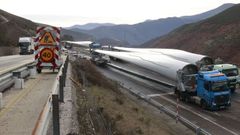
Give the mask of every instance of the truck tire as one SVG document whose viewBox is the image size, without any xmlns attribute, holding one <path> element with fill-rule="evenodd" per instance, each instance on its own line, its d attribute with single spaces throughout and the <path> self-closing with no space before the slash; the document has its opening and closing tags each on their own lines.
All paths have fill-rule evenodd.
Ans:
<svg viewBox="0 0 240 135">
<path fill-rule="evenodd" d="M 203 100 L 202 99 L 201 104 L 202 109 L 205 109 L 206 111 L 207 107 L 207 104 L 205 100 Z"/>
<path fill-rule="evenodd" d="M 37 72 L 40 74 L 42 70 L 43 69 L 37 68 Z"/>
</svg>

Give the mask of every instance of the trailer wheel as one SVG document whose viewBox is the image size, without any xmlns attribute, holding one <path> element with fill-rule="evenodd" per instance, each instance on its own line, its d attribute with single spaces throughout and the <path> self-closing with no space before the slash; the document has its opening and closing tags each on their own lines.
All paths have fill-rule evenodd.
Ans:
<svg viewBox="0 0 240 135">
<path fill-rule="evenodd" d="M 37 67 L 37 72 L 40 73 L 41 73 L 42 69 L 38 68 Z"/>
<path fill-rule="evenodd" d="M 207 104 L 205 100 L 202 100 L 201 102 L 201 106 L 203 109 L 207 109 Z"/>
</svg>

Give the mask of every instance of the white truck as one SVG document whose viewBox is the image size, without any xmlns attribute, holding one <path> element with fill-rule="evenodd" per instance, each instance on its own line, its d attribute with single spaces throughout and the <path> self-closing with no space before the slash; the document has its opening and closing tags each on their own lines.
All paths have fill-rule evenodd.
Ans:
<svg viewBox="0 0 240 135">
<path fill-rule="evenodd" d="M 20 52 L 19 53 L 20 55 L 24 55 L 33 54 L 34 52 L 34 42 L 32 37 L 19 37 L 18 45 L 19 45 Z"/>
</svg>

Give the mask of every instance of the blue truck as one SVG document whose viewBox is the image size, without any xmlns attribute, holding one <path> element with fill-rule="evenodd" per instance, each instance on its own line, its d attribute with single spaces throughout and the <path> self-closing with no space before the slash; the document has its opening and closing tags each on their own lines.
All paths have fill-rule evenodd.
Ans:
<svg viewBox="0 0 240 135">
<path fill-rule="evenodd" d="M 228 81 L 228 80 L 227 76 L 217 70 L 213 70 L 215 71 L 200 71 L 196 74 L 188 75 L 184 75 L 182 71 L 178 71 L 177 74 L 177 81 L 178 81 L 176 89 L 175 87 L 175 92 L 180 100 L 188 102 L 193 102 L 198 104 L 204 109 L 216 110 L 219 109 L 223 108 L 227 108 L 231 106 L 231 91 L 227 85 Z"/>
</svg>

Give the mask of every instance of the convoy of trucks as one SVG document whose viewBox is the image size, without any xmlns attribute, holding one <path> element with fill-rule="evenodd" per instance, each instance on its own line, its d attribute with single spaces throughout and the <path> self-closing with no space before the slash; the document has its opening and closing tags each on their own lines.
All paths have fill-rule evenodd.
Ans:
<svg viewBox="0 0 240 135">
<path fill-rule="evenodd" d="M 235 90 L 238 83 L 239 85 L 240 81 L 240 77 L 237 66 L 232 64 L 215 64 L 213 59 L 211 57 L 204 55 L 192 53 L 186 51 L 175 49 L 164 49 L 140 48 L 133 48 L 117 47 L 113 47 L 113 49 L 123 51 L 134 52 L 151 53 L 161 55 L 165 55 L 175 59 L 196 65 L 200 71 L 208 71 L 217 70 L 223 73 L 227 76 L 228 80 L 228 86 L 231 90 L 232 94 Z"/>
<path fill-rule="evenodd" d="M 110 51 L 102 50 L 102 46 L 98 43 L 92 42 L 87 46 L 89 49 L 89 53 L 92 61 L 98 65 L 104 65 L 110 61 L 109 56 L 132 63 L 159 73 L 174 81 L 174 90 L 175 94 L 180 98 L 178 99 L 188 102 L 193 102 L 200 105 L 202 108 L 206 109 L 215 110 L 221 108 L 227 108 L 231 106 L 231 91 L 234 92 L 239 79 L 239 75 L 237 66 L 230 64 L 216 64 L 214 65 L 213 61 L 210 57 L 202 55 L 190 53 L 185 51 L 174 49 L 149 49 L 145 50 L 141 49 L 140 51 L 136 49 L 123 49 L 123 52 L 115 51 Z"/>
<path fill-rule="evenodd" d="M 173 83 L 175 93 L 181 100 L 189 102 L 193 102 L 198 104 L 203 107 L 201 108 L 215 110 L 221 108 L 228 108 L 231 104 L 231 94 L 230 90 L 227 85 L 228 80 L 227 76 L 217 70 L 209 71 L 199 71 L 196 65 L 192 64 L 169 57 L 163 54 L 144 53 L 134 52 L 117 52 L 101 50 L 96 50 L 96 52 L 120 59 L 124 61 L 129 62 L 147 69 L 157 72 L 166 77 L 174 81 L 176 83 Z"/>
<path fill-rule="evenodd" d="M 19 53 L 20 55 L 24 55 L 33 54 L 34 52 L 34 38 L 32 37 L 19 37 L 19 39 L 18 43 L 20 52 Z"/>
</svg>

